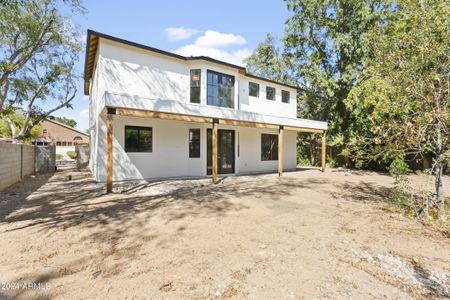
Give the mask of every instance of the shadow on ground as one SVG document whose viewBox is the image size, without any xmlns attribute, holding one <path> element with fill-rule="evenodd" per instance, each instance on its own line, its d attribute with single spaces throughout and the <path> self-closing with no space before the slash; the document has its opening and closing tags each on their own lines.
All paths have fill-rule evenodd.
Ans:
<svg viewBox="0 0 450 300">
<path fill-rule="evenodd" d="M 101 258 L 87 255 L 81 259 L 72 261 L 53 270 L 18 278 L 18 281 L 42 282 L 76 273 L 86 269 L 87 262 L 96 260 L 96 267 L 103 272 L 102 276 L 112 276 L 122 269 L 125 263 L 140 255 L 141 244 L 168 237 L 160 237 L 158 230 L 149 230 L 145 228 L 147 221 L 157 216 L 163 220 L 163 226 L 186 218 L 219 218 L 235 212 L 252 209 L 249 201 L 265 201 L 269 206 L 290 209 L 293 202 L 284 199 L 289 196 L 298 195 L 298 203 L 301 203 L 302 190 L 314 190 L 329 193 L 335 198 L 361 202 L 374 201 L 383 201 L 388 190 L 377 185 L 361 181 L 346 181 L 340 184 L 323 177 L 305 177 L 287 176 L 280 178 L 270 175 L 262 175 L 245 178 L 234 177 L 226 178 L 219 184 L 212 185 L 209 179 L 143 182 L 118 186 L 113 194 L 106 194 L 104 184 L 97 184 L 89 173 L 70 170 L 66 170 L 50 176 L 39 177 L 40 183 L 34 189 L 17 193 L 2 200 L 2 208 L 0 212 L 0 225 L 6 225 L 6 232 L 30 230 L 45 234 L 63 231 L 79 226 L 89 229 L 87 235 L 69 240 L 67 247 L 74 243 L 88 242 L 91 247 L 101 248 Z M 143 217 L 136 218 L 136 214 L 143 214 Z M 183 234 L 182 228 L 176 234 Z M 68 180 L 68 175 L 72 175 L 72 180 Z"/>
</svg>

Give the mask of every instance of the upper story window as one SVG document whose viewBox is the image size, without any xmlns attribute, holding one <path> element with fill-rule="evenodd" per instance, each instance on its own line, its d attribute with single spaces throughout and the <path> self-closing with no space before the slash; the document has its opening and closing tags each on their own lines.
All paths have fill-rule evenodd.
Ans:
<svg viewBox="0 0 450 300">
<path fill-rule="evenodd" d="M 234 76 L 232 76 L 208 70 L 207 73 L 207 104 L 215 106 L 233 108 L 234 106 Z"/>
<path fill-rule="evenodd" d="M 258 97 L 259 97 L 259 84 L 251 82 L 249 82 L 249 96 Z"/>
<path fill-rule="evenodd" d="M 289 103 L 290 101 L 290 92 L 288 91 L 282 90 L 282 102 L 285 103 Z"/>
<path fill-rule="evenodd" d="M 152 152 L 152 128 L 150 127 L 126 126 L 125 127 L 125 152 Z"/>
<path fill-rule="evenodd" d="M 201 79 L 201 70 L 199 69 L 194 69 L 190 70 L 190 102 L 193 103 L 200 103 L 201 85 L 200 87 Z"/>
<path fill-rule="evenodd" d="M 266 99 L 271 100 L 275 100 L 275 88 L 267 86 L 266 89 Z"/>
</svg>

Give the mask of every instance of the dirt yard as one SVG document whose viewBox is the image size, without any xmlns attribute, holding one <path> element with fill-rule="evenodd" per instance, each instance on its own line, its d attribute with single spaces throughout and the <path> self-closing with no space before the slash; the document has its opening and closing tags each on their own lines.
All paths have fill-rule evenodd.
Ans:
<svg viewBox="0 0 450 300">
<path fill-rule="evenodd" d="M 0 298 L 129 299 L 214 299 L 218 298 L 281 299 L 331 298 L 336 299 L 371 299 L 450 298 L 450 239 L 439 230 L 385 209 L 387 194 L 394 180 L 386 174 L 362 172 L 347 173 L 334 171 L 323 174 L 314 169 L 288 173 L 280 179 L 275 174 L 226 178 L 218 185 L 211 185 L 209 180 L 152 182 L 115 186 L 115 194 L 105 195 L 103 186 L 95 183 L 88 173 L 66 170 L 52 175 L 29 178 L 0 194 L 0 284 Z M 413 177 L 416 187 L 433 187 L 422 177 Z M 445 178 L 446 195 L 449 195 L 450 178 Z"/>
</svg>

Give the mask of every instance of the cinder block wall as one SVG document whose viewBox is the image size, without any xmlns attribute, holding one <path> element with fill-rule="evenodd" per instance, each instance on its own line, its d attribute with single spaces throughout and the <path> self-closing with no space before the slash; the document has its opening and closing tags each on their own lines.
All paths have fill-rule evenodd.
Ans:
<svg viewBox="0 0 450 300">
<path fill-rule="evenodd" d="M 6 144 L 0 143 L 0 191 L 7 187 L 13 184 L 21 179 L 21 168 L 20 170 L 21 162 L 21 144 Z M 33 172 L 34 170 L 34 154 L 32 155 L 33 163 Z"/>
<path fill-rule="evenodd" d="M 51 172 L 55 171 L 55 146 L 39 146 L 15 144 L 8 144 L 0 143 L 0 191 L 21 180 L 24 176 L 32 174 L 35 172 Z"/>
<path fill-rule="evenodd" d="M 23 159 L 22 168 L 23 176 L 28 175 L 34 173 L 35 169 L 35 146 L 29 145 L 23 145 Z"/>
</svg>

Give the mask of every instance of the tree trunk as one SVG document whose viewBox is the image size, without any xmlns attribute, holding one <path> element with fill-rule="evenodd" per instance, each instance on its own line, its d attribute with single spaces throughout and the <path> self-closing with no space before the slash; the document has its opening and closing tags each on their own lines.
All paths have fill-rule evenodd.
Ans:
<svg viewBox="0 0 450 300">
<path fill-rule="evenodd" d="M 19 134 L 19 137 L 22 137 L 28 132 L 30 119 L 30 114 L 31 114 L 30 110 L 29 110 L 26 115 L 23 125 Z M 30 107 L 29 109 L 31 109 Z"/>
<path fill-rule="evenodd" d="M 435 189 L 437 197 L 440 218 L 443 217 L 443 211 L 445 204 L 445 200 L 443 188 L 442 173 L 443 175 L 443 146 L 442 131 L 441 108 L 440 104 L 441 104 L 439 96 L 435 95 L 434 97 L 435 105 L 435 113 L 436 125 L 435 123 L 436 137 L 435 152 L 436 156 L 435 171 Z"/>
<path fill-rule="evenodd" d="M 11 131 L 11 136 L 14 140 L 16 137 L 16 129 L 13 123 L 9 117 L 10 116 L 6 116 L 5 119 L 8 124 Z"/>
<path fill-rule="evenodd" d="M 439 158 L 436 163 L 435 176 L 435 188 L 437 196 L 438 203 L 438 207 L 440 212 L 444 212 L 443 211 L 445 204 L 445 200 L 443 188 L 443 182 L 442 178 L 443 172 L 443 164 L 442 162 Z"/>
<path fill-rule="evenodd" d="M 309 148 L 310 154 L 310 158 L 311 166 L 315 166 L 315 162 L 316 148 L 316 142 L 315 138 L 310 138 Z"/>
<path fill-rule="evenodd" d="M 2 84 L 1 82 L 0 91 L 0 112 L 2 112 L 4 103 L 5 103 L 9 88 L 9 81 L 7 78 Z"/>
</svg>

